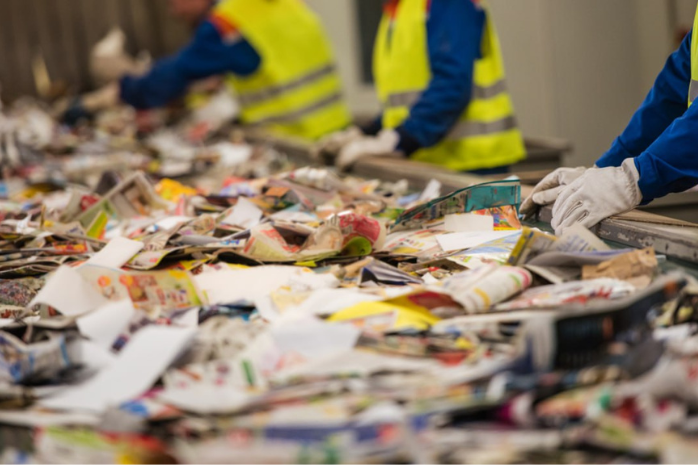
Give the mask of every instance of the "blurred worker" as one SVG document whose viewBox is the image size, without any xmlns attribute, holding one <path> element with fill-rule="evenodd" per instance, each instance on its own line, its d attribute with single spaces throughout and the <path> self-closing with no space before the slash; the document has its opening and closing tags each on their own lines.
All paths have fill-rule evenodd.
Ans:
<svg viewBox="0 0 698 465">
<path fill-rule="evenodd" d="M 103 86 L 120 79 L 125 75 L 144 75 L 152 65 L 150 56 L 147 52 L 143 52 L 137 57 L 131 56 L 126 50 L 126 35 L 120 28 L 115 27 L 93 48 L 90 58 L 90 70 L 92 78 L 96 85 Z M 207 18 L 210 11 L 215 4 L 215 0 L 168 0 L 168 11 L 170 15 L 188 27 L 193 33 Z"/>
<path fill-rule="evenodd" d="M 241 117 L 242 123 L 263 125 L 282 134 L 314 139 L 347 126 L 351 120 L 344 100 L 329 41 L 317 16 L 300 0 L 222 0 L 215 5 L 207 19 L 198 27 L 192 41 L 175 55 L 157 62 L 147 74 L 141 77 L 125 75 L 117 85 L 112 85 L 79 99 L 66 114 L 66 120 L 75 119 L 75 115 L 98 110 L 115 104 L 120 100 L 138 109 L 149 109 L 163 106 L 185 94 L 191 83 L 208 77 L 223 74 L 236 92 L 242 107 Z M 174 0 L 176 4 L 203 0 Z"/>
<path fill-rule="evenodd" d="M 554 204 L 552 225 L 558 234 L 575 224 L 591 227 L 611 216 L 625 212 L 671 193 L 679 193 L 698 185 L 698 105 L 692 105 L 698 94 L 698 42 L 693 41 L 698 23 L 698 12 L 693 31 L 687 35 L 679 49 L 671 55 L 649 94 L 624 131 L 614 142 L 609 150 L 598 160 L 593 168 L 560 168 L 542 180 L 522 206 L 522 212 L 529 214 L 538 205 Z"/>
<path fill-rule="evenodd" d="M 384 13 L 375 44 L 373 72 L 379 98 L 383 106 L 383 113 L 373 124 L 361 130 L 354 127 L 325 139 L 318 145 L 317 150 L 340 151 L 337 161 L 338 166 L 345 167 L 365 157 L 380 155 L 409 156 L 414 160 L 440 165 L 453 170 L 491 174 L 507 172 L 509 166 L 525 158 L 523 138 L 516 124 L 512 102 L 506 87 L 504 69 L 498 38 L 485 1 L 471 0 L 391 0 L 384 3 Z"/>
</svg>

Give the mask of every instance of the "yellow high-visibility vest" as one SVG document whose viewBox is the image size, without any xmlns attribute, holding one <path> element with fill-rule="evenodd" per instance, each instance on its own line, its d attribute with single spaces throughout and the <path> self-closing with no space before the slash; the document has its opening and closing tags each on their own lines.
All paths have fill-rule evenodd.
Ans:
<svg viewBox="0 0 698 465">
<path fill-rule="evenodd" d="M 698 37 L 696 36 L 698 29 L 698 10 L 697 10 L 694 22 L 691 42 L 691 79 L 688 98 L 688 106 L 691 106 L 698 96 Z"/>
<path fill-rule="evenodd" d="M 498 38 L 488 12 L 481 47 L 481 58 L 474 63 L 474 85 L 470 103 L 455 125 L 442 141 L 435 146 L 421 149 L 411 157 L 415 160 L 440 165 L 456 171 L 467 171 L 511 165 L 525 158 L 525 149 L 522 135 L 517 125 L 512 102 L 506 87 L 504 70 Z M 411 108 L 427 88 L 432 78 L 427 39 L 428 0 L 399 0 L 394 18 L 384 15 L 379 29 L 374 52 L 374 77 L 379 97 L 384 107 L 383 128 L 395 128 L 404 122 L 409 116 Z"/>
<path fill-rule="evenodd" d="M 344 128 L 350 124 L 351 117 L 342 94 L 342 87 L 335 65 L 334 56 L 328 39 L 318 17 L 300 0 L 223 0 L 214 8 L 214 15 L 229 21 L 250 44 L 261 57 L 260 69 L 249 77 L 230 75 L 227 79 L 238 95 L 242 108 L 241 118 L 244 123 L 261 125 L 279 134 L 299 137 L 314 140 L 330 133 Z"/>
</svg>

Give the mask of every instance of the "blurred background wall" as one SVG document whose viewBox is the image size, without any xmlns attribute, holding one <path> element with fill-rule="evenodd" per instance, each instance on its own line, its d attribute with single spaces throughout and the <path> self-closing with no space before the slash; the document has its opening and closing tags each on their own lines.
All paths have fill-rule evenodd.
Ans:
<svg viewBox="0 0 698 465">
<path fill-rule="evenodd" d="M 572 165 L 590 164 L 604 152 L 641 102 L 667 57 L 692 25 L 697 0 L 490 0 L 501 39 L 511 88 L 521 124 L 526 135 L 560 137 L 571 141 L 576 148 L 566 163 Z M 92 86 L 87 70 L 89 48 L 114 25 L 120 25 L 128 36 L 130 51 L 148 50 L 155 58 L 171 53 L 186 41 L 189 32 L 166 15 L 166 0 L 1 0 L 0 5 L 0 82 L 4 99 L 35 93 L 30 63 L 37 54 L 43 55 L 52 78 L 70 83 L 76 91 Z M 356 115 L 371 115 L 379 110 L 370 81 L 370 50 L 381 0 L 306 0 L 323 18 L 334 43 L 350 103 Z"/>
<path fill-rule="evenodd" d="M 43 56 L 52 79 L 66 82 L 77 91 L 92 87 L 88 69 L 89 50 L 113 27 L 119 25 L 128 36 L 128 47 L 132 53 L 147 49 L 155 58 L 173 52 L 187 40 L 188 30 L 167 16 L 167 0 L 0 0 L 0 81 L 3 99 L 13 99 L 23 95 L 36 93 L 32 72 L 32 61 L 39 53 Z"/>
</svg>

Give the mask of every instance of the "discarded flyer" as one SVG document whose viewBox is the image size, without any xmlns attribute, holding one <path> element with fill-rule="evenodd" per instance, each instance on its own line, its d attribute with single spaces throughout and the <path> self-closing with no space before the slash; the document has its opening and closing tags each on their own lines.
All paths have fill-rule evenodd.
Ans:
<svg viewBox="0 0 698 465">
<path fill-rule="evenodd" d="M 427 222 L 456 213 L 465 213 L 486 208 L 520 204 L 521 200 L 520 184 L 516 181 L 502 181 L 483 184 L 463 189 L 446 196 L 439 198 L 405 212 L 397 218 L 392 228 L 393 232 L 402 230 L 419 228 Z"/>
<path fill-rule="evenodd" d="M 500 303 L 520 293 L 532 285 L 532 277 L 529 272 L 521 268 L 490 264 L 469 272 L 460 273 L 444 281 L 444 290 L 463 306 L 464 310 L 468 313 L 476 313 L 488 310 L 492 306 Z"/>
<path fill-rule="evenodd" d="M 37 334 L 29 335 L 31 339 L 27 342 L 5 331 L 0 334 L 0 381 L 7 383 L 13 383 L 23 384 L 58 380 L 60 376 L 72 368 L 77 368 L 82 362 L 80 350 L 77 342 L 78 336 L 76 331 L 57 332 L 41 330 Z"/>
<path fill-rule="evenodd" d="M 583 281 L 575 281 L 563 284 L 537 287 L 526 292 L 513 301 L 496 305 L 496 311 L 506 311 L 539 308 L 556 308 L 567 304 L 578 303 L 582 304 L 597 299 L 611 300 L 626 296 L 634 291 L 635 287 L 623 281 L 606 278 L 600 278 L 595 280 Z"/>
<path fill-rule="evenodd" d="M 195 284 L 190 274 L 184 271 L 173 270 L 148 272 L 123 272 L 113 269 L 86 265 L 77 270 L 84 280 L 90 284 L 94 290 L 110 301 L 117 301 L 125 299 L 130 299 L 136 309 L 141 309 L 145 310 L 162 308 L 175 309 L 184 309 L 199 306 L 203 303 Z"/>
</svg>

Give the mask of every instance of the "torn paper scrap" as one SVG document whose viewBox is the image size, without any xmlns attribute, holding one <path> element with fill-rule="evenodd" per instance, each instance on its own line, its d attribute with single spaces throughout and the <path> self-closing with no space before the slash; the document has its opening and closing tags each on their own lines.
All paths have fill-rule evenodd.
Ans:
<svg viewBox="0 0 698 465">
<path fill-rule="evenodd" d="M 104 348 L 110 348 L 114 342 L 126 327 L 135 313 L 132 301 L 128 299 L 113 302 L 109 302 L 88 314 L 78 319 L 77 324 L 81 334 Z"/>
<path fill-rule="evenodd" d="M 490 232 L 463 232 L 440 235 L 436 239 L 444 252 L 462 250 L 471 248 L 496 240 L 510 236 L 520 234 L 520 231 L 492 231 Z"/>
<path fill-rule="evenodd" d="M 144 243 L 139 241 L 135 241 L 122 237 L 116 237 L 108 243 L 106 247 L 87 261 L 87 264 L 111 268 L 120 268 L 144 248 Z"/>
<path fill-rule="evenodd" d="M 148 326 L 137 332 L 112 365 L 87 381 L 77 386 L 70 386 L 56 395 L 40 401 L 44 407 L 59 410 L 72 410 L 102 412 L 111 406 L 116 406 L 141 394 L 151 387 L 154 383 L 189 343 L 195 334 L 195 330 L 188 328 L 178 328 L 158 326 Z"/>
<path fill-rule="evenodd" d="M 231 212 L 221 222 L 232 226 L 237 226 L 245 229 L 249 229 L 259 224 L 263 216 L 263 212 L 251 201 L 244 197 L 240 197 L 237 204 L 233 207 Z"/>
<path fill-rule="evenodd" d="M 67 266 L 61 266 L 48 280 L 46 284 L 31 302 L 29 308 L 39 304 L 47 305 L 56 309 L 66 316 L 75 316 L 82 315 L 95 309 L 107 303 L 109 301 L 98 292 L 74 269 Z"/>
</svg>

